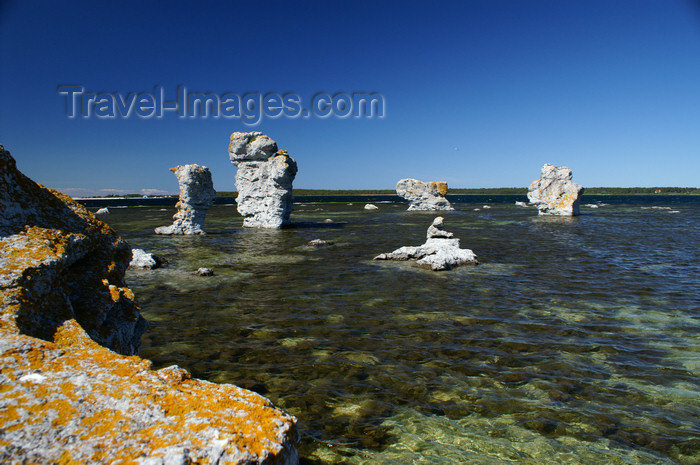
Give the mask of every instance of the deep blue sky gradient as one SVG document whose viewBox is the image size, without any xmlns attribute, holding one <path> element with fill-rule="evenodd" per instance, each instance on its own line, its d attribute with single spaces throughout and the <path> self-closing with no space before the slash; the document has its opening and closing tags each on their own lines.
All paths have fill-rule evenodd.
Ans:
<svg viewBox="0 0 700 465">
<path fill-rule="evenodd" d="M 451 187 L 527 186 L 545 162 L 571 167 L 576 181 L 585 186 L 698 186 L 700 177 L 700 8 L 697 2 L 678 0 L 512 0 L 444 2 L 328 1 L 299 2 L 273 1 L 222 2 L 88 1 L 49 2 L 5 1 L 0 8 L 0 142 L 13 153 L 21 170 L 40 183 L 75 194 L 106 189 L 133 192 L 149 189 L 177 192 L 177 182 L 168 167 L 195 162 L 212 168 L 216 190 L 233 190 L 235 169 L 227 159 L 228 136 L 235 130 L 260 130 L 275 139 L 299 164 L 297 188 L 393 188 L 398 179 L 446 180 Z M 159 83 L 173 96 L 179 84 L 199 92 L 296 92 L 307 100 L 317 92 L 379 91 L 387 99 L 384 119 L 265 119 L 254 128 L 233 119 L 178 119 L 173 113 L 162 119 L 67 119 L 64 98 L 56 92 L 59 84 L 81 84 L 91 91 L 128 92 L 150 91 Z"/>
</svg>

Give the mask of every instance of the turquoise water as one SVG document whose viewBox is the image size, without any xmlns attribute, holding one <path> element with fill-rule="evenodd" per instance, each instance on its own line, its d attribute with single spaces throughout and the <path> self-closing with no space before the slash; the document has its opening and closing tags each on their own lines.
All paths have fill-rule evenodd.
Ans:
<svg viewBox="0 0 700 465">
<path fill-rule="evenodd" d="M 169 224 L 173 207 L 112 208 L 106 220 L 133 245 L 169 259 L 165 269 L 128 272 L 127 279 L 152 327 L 143 338 L 142 356 L 152 359 L 157 367 L 178 363 L 200 378 L 232 383 L 261 393 L 298 418 L 303 437 L 300 449 L 303 464 L 500 464 L 504 463 L 639 464 L 700 463 L 699 252 L 700 201 L 692 197 L 643 203 L 637 198 L 619 198 L 599 208 L 584 207 L 578 218 L 540 218 L 535 212 L 494 197 L 486 210 L 481 202 L 457 202 L 457 211 L 444 213 L 446 227 L 480 258 L 481 265 L 437 273 L 416 268 L 408 263 L 374 262 L 372 256 L 406 245 L 420 245 L 435 214 L 405 211 L 405 203 L 376 203 L 380 210 L 365 211 L 361 202 L 295 204 L 294 228 L 277 231 L 243 229 L 234 205 L 215 205 L 207 216 L 206 237 L 168 237 L 152 235 L 153 227 Z M 214 268 L 214 277 L 195 277 L 189 273 L 202 266 Z M 330 247 L 312 248 L 305 244 L 316 237 L 334 243 Z"/>
</svg>

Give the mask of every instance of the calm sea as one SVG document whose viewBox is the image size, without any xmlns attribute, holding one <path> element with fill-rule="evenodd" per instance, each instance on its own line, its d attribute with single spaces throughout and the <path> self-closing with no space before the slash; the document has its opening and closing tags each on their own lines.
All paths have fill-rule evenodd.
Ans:
<svg viewBox="0 0 700 465">
<path fill-rule="evenodd" d="M 278 231 L 243 229 L 232 199 L 222 200 L 208 212 L 205 237 L 169 237 L 153 235 L 153 228 L 171 223 L 173 204 L 138 206 L 136 201 L 114 201 L 105 220 L 133 245 L 166 258 L 170 262 L 163 270 L 129 271 L 127 279 L 152 327 L 144 336 L 141 355 L 153 360 L 156 367 L 178 364 L 202 379 L 235 384 L 259 392 L 300 420 L 302 464 L 545 464 L 700 464 L 700 196 L 585 196 L 581 214 L 580 218 L 539 218 L 534 209 L 513 205 L 521 196 L 453 196 L 456 211 L 444 213 L 446 228 L 478 255 L 481 265 L 437 273 L 418 269 L 408 263 L 374 262 L 371 257 L 407 245 L 420 245 L 436 213 L 406 212 L 407 204 L 390 197 L 312 198 L 294 206 L 294 227 Z M 190 275 L 199 266 L 215 269 L 213 278 Z M 333 244 L 315 249 L 306 242 L 319 237 Z M 380 208 L 369 212 L 362 208 L 369 200 Z"/>
</svg>

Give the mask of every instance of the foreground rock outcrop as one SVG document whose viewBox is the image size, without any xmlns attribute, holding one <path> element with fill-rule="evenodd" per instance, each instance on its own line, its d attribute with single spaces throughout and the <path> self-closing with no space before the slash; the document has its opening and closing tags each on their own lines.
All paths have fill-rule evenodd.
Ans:
<svg viewBox="0 0 700 465">
<path fill-rule="evenodd" d="M 10 154 L 0 146 L 0 335 L 0 462 L 5 463 L 122 463 L 167 464 L 176 463 L 293 464 L 298 462 L 296 420 L 273 406 L 266 398 L 231 385 L 219 385 L 191 378 L 188 372 L 175 366 L 154 372 L 147 361 L 135 356 L 146 324 L 123 277 L 132 255 L 129 246 L 112 229 L 67 196 L 38 185 L 18 171 Z"/>
<path fill-rule="evenodd" d="M 538 208 L 540 215 L 579 216 L 579 204 L 580 198 L 584 191 L 583 187 L 577 184 L 572 181 L 572 173 L 570 169 L 566 167 L 559 167 L 549 164 L 545 164 L 542 168 L 540 178 L 533 181 L 529 187 L 528 198 L 530 202 Z"/>
<path fill-rule="evenodd" d="M 230 137 L 229 154 L 230 161 L 238 168 L 235 182 L 238 193 L 236 201 L 238 211 L 244 218 L 243 226 L 261 228 L 279 228 L 289 223 L 293 207 L 292 184 L 297 172 L 297 163 L 286 151 L 278 149 L 275 141 L 259 132 L 234 132 Z"/>
<path fill-rule="evenodd" d="M 203 228 L 207 211 L 211 207 L 216 196 L 216 192 L 213 187 L 212 177 L 209 168 L 195 164 L 187 164 L 171 168 L 178 180 L 180 191 L 179 200 L 176 205 L 178 211 L 173 217 L 174 221 L 172 225 L 159 227 L 154 230 L 156 234 L 172 235 L 177 234 L 191 235 L 204 233 Z"/>
<path fill-rule="evenodd" d="M 421 246 L 404 246 L 390 253 L 384 253 L 377 256 L 373 260 L 396 260 L 400 261 L 411 260 L 416 260 L 418 265 L 437 271 L 447 270 L 465 264 L 478 265 L 477 257 L 471 249 L 461 249 L 459 239 L 453 237 L 453 233 L 446 231 L 444 227 L 444 218 L 436 217 L 427 232 L 427 241 Z"/>
<path fill-rule="evenodd" d="M 453 208 L 445 196 L 447 192 L 447 183 L 443 182 L 424 182 L 414 179 L 407 178 L 399 181 L 396 186 L 396 191 L 399 196 L 409 201 L 408 211 L 441 211 L 453 210 Z"/>
</svg>

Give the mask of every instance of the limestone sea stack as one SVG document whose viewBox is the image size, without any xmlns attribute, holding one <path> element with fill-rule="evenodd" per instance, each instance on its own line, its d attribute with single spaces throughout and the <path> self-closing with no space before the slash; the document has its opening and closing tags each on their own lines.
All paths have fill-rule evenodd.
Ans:
<svg viewBox="0 0 700 465">
<path fill-rule="evenodd" d="M 528 198 L 530 202 L 538 208 L 540 215 L 579 216 L 579 204 L 580 198 L 584 191 L 583 187 L 577 184 L 572 181 L 572 171 L 566 167 L 559 167 L 549 164 L 545 164 L 542 168 L 540 178 L 533 181 L 529 187 Z"/>
<path fill-rule="evenodd" d="M 213 203 L 216 193 L 213 187 L 212 177 L 209 168 L 195 164 L 187 164 L 171 168 L 178 180 L 180 191 L 179 199 L 176 205 L 178 211 L 173 217 L 174 221 L 172 225 L 155 228 L 155 233 L 169 235 L 182 234 L 187 235 L 204 234 L 203 228 L 207 211 Z"/>
<path fill-rule="evenodd" d="M 150 362 L 135 355 L 140 345 L 140 338 L 147 325 L 123 277 L 132 254 L 128 244 L 101 220 L 67 196 L 38 185 L 18 171 L 13 157 L 0 145 L 0 387 L 0 463 L 27 463 L 258 464 L 298 464 L 296 420 L 273 406 L 266 398 L 232 385 L 220 385 L 191 378 L 189 372 L 176 366 L 153 371 Z"/>
<path fill-rule="evenodd" d="M 436 217 L 427 232 L 427 239 L 425 243 L 419 246 L 404 246 L 390 253 L 384 253 L 377 256 L 373 260 L 396 260 L 400 261 L 411 260 L 417 260 L 417 265 L 429 268 L 434 271 L 448 270 L 457 266 L 466 264 L 473 265 L 478 265 L 477 257 L 471 249 L 460 249 L 460 239 L 453 237 L 453 233 L 445 230 L 443 217 Z"/>
<path fill-rule="evenodd" d="M 447 192 L 447 182 L 423 182 L 415 179 L 407 178 L 399 181 L 396 186 L 396 191 L 399 196 L 409 201 L 408 211 L 428 211 L 453 210 L 453 208 L 445 196 Z"/>
<path fill-rule="evenodd" d="M 230 161 L 238 168 L 235 179 L 238 195 L 236 200 L 238 212 L 244 217 L 243 226 L 258 228 L 280 228 L 289 223 L 293 207 L 292 184 L 297 172 L 297 163 L 285 150 L 278 150 L 276 142 L 260 132 L 235 132 L 230 136 L 229 155 Z"/>
</svg>

